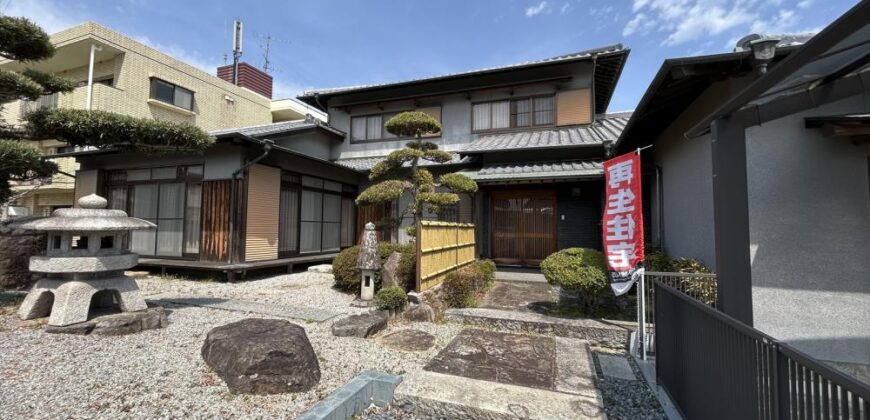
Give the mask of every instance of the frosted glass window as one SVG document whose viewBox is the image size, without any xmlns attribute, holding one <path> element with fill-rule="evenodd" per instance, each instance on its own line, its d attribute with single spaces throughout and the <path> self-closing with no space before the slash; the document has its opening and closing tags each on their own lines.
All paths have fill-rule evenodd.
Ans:
<svg viewBox="0 0 870 420">
<path fill-rule="evenodd" d="M 300 245 L 300 252 L 303 253 L 320 252 L 321 248 L 321 222 L 301 222 Z"/>
<path fill-rule="evenodd" d="M 177 176 L 177 167 L 163 167 L 159 168 L 152 168 L 152 179 L 156 180 L 171 179 L 175 179 Z"/>
<path fill-rule="evenodd" d="M 146 181 L 151 179 L 151 169 L 135 169 L 127 171 L 127 181 Z"/>
<path fill-rule="evenodd" d="M 340 223 L 324 223 L 323 228 L 322 251 L 326 252 L 331 251 L 338 251 L 340 248 Z"/>
<path fill-rule="evenodd" d="M 386 125 L 390 119 L 394 117 L 397 114 L 385 114 L 383 117 L 383 122 L 382 135 L 384 139 L 389 139 L 396 138 L 397 136 L 388 132 L 386 128 Z"/>
<path fill-rule="evenodd" d="M 178 257 L 182 256 L 182 237 L 183 219 L 165 219 L 158 221 L 157 236 L 157 244 L 156 255 L 161 256 L 169 256 Z"/>
<path fill-rule="evenodd" d="M 322 215 L 323 193 L 315 191 L 303 190 L 302 193 L 302 210 L 301 217 L 303 221 L 322 221 Z"/>
<path fill-rule="evenodd" d="M 340 222 L 341 218 L 341 198 L 339 195 L 329 194 L 325 194 L 323 198 L 323 221 L 328 222 Z"/>
<path fill-rule="evenodd" d="M 509 117 L 510 117 L 510 101 L 504 101 L 492 103 L 492 129 L 508 128 L 510 125 Z"/>
<path fill-rule="evenodd" d="M 133 196 L 131 216 L 147 220 L 154 223 L 157 223 L 158 201 L 158 185 L 154 184 L 150 185 L 136 185 L 133 190 Z M 131 232 L 130 246 L 132 251 L 144 255 L 154 256 L 155 252 L 155 244 L 156 232 L 153 230 L 141 230 Z"/>
<path fill-rule="evenodd" d="M 337 182 L 329 181 L 324 181 L 323 184 L 323 189 L 331 191 L 341 192 L 342 190 L 342 184 Z"/>
<path fill-rule="evenodd" d="M 371 116 L 367 117 L 367 124 L 366 139 L 380 139 L 382 136 L 381 132 L 382 126 L 382 117 L 378 115 L 379 116 Z"/>
<path fill-rule="evenodd" d="M 303 176 L 302 179 L 302 185 L 304 186 L 316 188 L 323 188 L 323 180 L 317 178 L 305 176 Z"/>
<path fill-rule="evenodd" d="M 351 135 L 353 140 L 366 140 L 366 117 L 356 117 L 352 118 L 351 131 Z"/>
<path fill-rule="evenodd" d="M 525 127 L 530 125 L 530 102 L 527 98 L 526 100 L 519 100 L 514 102 L 514 127 Z"/>
<path fill-rule="evenodd" d="M 554 121 L 554 97 L 542 97 L 534 99 L 534 125 L 551 125 Z"/>
<path fill-rule="evenodd" d="M 183 227 L 185 207 L 185 184 L 181 183 L 159 184 L 159 195 L 157 241 L 157 255 L 166 256 L 182 256 L 182 249 Z"/>
<path fill-rule="evenodd" d="M 192 106 L 193 96 L 192 92 L 184 89 L 176 88 L 174 94 L 174 103 L 175 105 L 189 110 L 193 108 Z"/>
<path fill-rule="evenodd" d="M 488 103 L 482 103 L 473 105 L 473 130 L 486 130 L 491 128 L 491 112 L 492 104 Z"/>
</svg>

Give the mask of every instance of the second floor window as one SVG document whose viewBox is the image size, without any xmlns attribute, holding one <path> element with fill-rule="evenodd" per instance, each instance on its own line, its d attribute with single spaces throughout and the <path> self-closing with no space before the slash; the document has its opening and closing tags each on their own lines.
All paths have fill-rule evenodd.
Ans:
<svg viewBox="0 0 870 420">
<path fill-rule="evenodd" d="M 193 92 L 189 90 L 165 81 L 155 78 L 151 78 L 151 92 L 150 97 L 157 100 L 189 110 L 193 110 Z"/>
<path fill-rule="evenodd" d="M 554 125 L 554 96 L 541 96 L 536 97 L 486 102 L 473 104 L 472 116 L 473 122 L 473 132 L 481 131 Z"/>
<path fill-rule="evenodd" d="M 359 116 L 355 116 L 351 118 L 351 141 L 382 140 L 398 139 L 397 137 L 386 130 L 385 126 L 389 120 L 400 112 L 387 112 L 387 113 Z M 437 106 L 416 108 L 416 111 L 425 113 L 431 116 L 436 120 L 441 121 L 441 109 Z M 422 137 L 436 137 L 441 134 L 429 134 Z"/>
</svg>

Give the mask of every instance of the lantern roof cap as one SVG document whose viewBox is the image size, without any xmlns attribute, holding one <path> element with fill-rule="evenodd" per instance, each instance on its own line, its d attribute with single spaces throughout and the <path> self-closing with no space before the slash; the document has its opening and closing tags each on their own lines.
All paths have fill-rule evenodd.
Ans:
<svg viewBox="0 0 870 420">
<path fill-rule="evenodd" d="M 108 203 L 106 199 L 95 194 L 82 197 L 78 200 L 79 208 L 67 208 L 55 210 L 50 217 L 35 219 L 13 224 L 13 227 L 21 229 L 41 231 L 99 232 L 145 230 L 155 228 L 155 224 L 138 218 L 128 217 L 126 211 L 106 208 Z"/>
</svg>

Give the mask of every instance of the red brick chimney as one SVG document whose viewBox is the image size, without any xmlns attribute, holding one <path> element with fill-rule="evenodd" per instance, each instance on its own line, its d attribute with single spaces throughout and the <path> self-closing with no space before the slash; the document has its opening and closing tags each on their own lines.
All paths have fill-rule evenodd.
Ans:
<svg viewBox="0 0 870 420">
<path fill-rule="evenodd" d="M 273 78 L 268 74 L 245 62 L 241 62 L 238 66 L 239 71 L 238 80 L 238 85 L 258 93 L 271 99 L 272 98 Z M 217 76 L 226 81 L 233 83 L 233 64 L 217 67 Z"/>
</svg>

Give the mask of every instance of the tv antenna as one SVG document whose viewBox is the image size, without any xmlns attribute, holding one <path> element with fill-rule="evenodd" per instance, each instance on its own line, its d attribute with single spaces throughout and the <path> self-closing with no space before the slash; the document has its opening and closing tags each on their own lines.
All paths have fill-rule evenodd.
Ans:
<svg viewBox="0 0 870 420">
<path fill-rule="evenodd" d="M 239 20 L 234 20 L 233 25 L 233 50 L 232 48 L 233 55 L 233 84 L 238 85 L 238 76 L 239 64 L 242 53 L 243 31 L 243 23 Z"/>
</svg>

